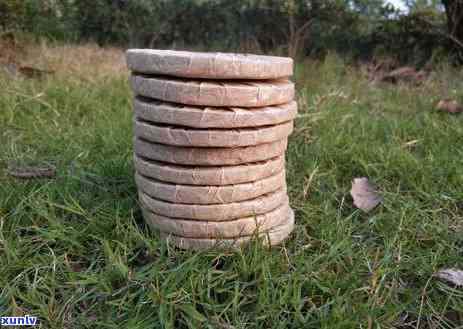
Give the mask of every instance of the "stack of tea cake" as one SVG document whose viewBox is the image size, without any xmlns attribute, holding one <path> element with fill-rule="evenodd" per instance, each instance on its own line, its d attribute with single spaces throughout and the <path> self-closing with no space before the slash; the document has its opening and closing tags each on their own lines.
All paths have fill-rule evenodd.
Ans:
<svg viewBox="0 0 463 329">
<path fill-rule="evenodd" d="M 131 72 L 131 86 L 134 93 L 133 108 L 135 176 L 144 217 L 150 226 L 160 231 L 162 236 L 181 248 L 206 248 L 222 244 L 240 245 L 259 235 L 266 244 L 273 245 L 282 242 L 294 228 L 294 215 L 289 205 L 286 189 L 285 174 L 285 153 L 288 135 L 292 132 L 297 105 L 294 99 L 294 84 L 287 78 L 292 75 L 293 63 L 291 58 L 218 53 L 201 53 L 165 50 L 133 49 L 127 51 L 127 63 Z"/>
</svg>

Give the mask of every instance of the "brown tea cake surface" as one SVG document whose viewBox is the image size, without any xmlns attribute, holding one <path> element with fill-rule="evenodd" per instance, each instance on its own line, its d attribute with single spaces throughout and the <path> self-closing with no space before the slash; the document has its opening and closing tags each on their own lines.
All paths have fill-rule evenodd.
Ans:
<svg viewBox="0 0 463 329">
<path fill-rule="evenodd" d="M 294 228 L 294 212 L 290 210 L 286 220 L 283 225 L 275 227 L 267 232 L 252 236 L 242 237 L 231 239 L 218 239 L 196 238 L 188 238 L 174 235 L 167 232 L 161 232 L 161 238 L 165 239 L 176 246 L 183 249 L 194 249 L 225 248 L 237 247 L 250 242 L 253 238 L 257 237 L 262 240 L 262 243 L 267 246 L 277 245 L 283 242 L 290 234 Z"/>
<path fill-rule="evenodd" d="M 174 203 L 191 204 L 220 204 L 237 202 L 256 198 L 260 196 L 277 190 L 285 186 L 285 170 L 277 174 L 258 181 L 248 183 L 220 186 L 204 186 L 178 185 L 161 182 L 135 174 L 135 180 L 139 189 L 154 198 Z"/>
<path fill-rule="evenodd" d="M 288 137 L 293 129 L 293 121 L 286 122 L 276 125 L 252 128 L 222 129 L 197 129 L 174 126 L 159 125 L 134 118 L 133 128 L 135 136 L 156 143 L 178 146 L 193 147 L 234 147 L 249 146 L 274 142 Z"/>
<path fill-rule="evenodd" d="M 197 166 L 216 166 L 235 165 L 263 161 L 284 155 L 287 145 L 287 139 L 280 140 L 275 142 L 251 146 L 231 148 L 211 148 L 189 147 L 183 147 L 167 145 L 149 142 L 136 137 L 134 141 L 134 150 L 136 154 L 142 157 L 163 162 L 174 164 Z"/>
<path fill-rule="evenodd" d="M 133 106 L 134 114 L 146 121 L 196 128 L 232 128 L 255 127 L 278 124 L 293 120 L 297 114 L 297 103 L 294 101 L 279 105 L 255 108 L 227 107 L 212 107 L 185 105 L 152 100 L 140 97 L 134 97 L 133 102 Z"/>
<path fill-rule="evenodd" d="M 141 191 L 139 193 L 139 199 L 142 206 L 152 213 L 166 217 L 182 219 L 208 221 L 228 221 L 240 218 L 264 214 L 269 212 L 288 202 L 288 197 L 286 193 L 286 185 L 284 187 L 274 192 L 266 194 L 254 199 L 231 203 L 223 204 L 206 205 L 188 204 L 181 204 L 168 202 L 154 198 Z"/>
<path fill-rule="evenodd" d="M 250 182 L 262 179 L 276 174 L 284 169 L 285 163 L 284 155 L 269 160 L 233 166 L 185 166 L 165 163 L 140 157 L 134 154 L 135 170 L 144 176 L 154 178 L 161 181 L 178 184 L 191 185 L 229 185 Z"/>
<path fill-rule="evenodd" d="M 168 232 L 177 236 L 195 238 L 232 238 L 248 236 L 258 233 L 263 233 L 267 232 L 273 228 L 283 225 L 288 219 L 289 209 L 289 203 L 285 204 L 265 214 L 227 221 L 202 221 L 194 220 L 176 219 L 155 214 L 144 209 L 144 217 L 147 222 L 152 228 L 157 229 L 163 232 Z"/>
<path fill-rule="evenodd" d="M 131 84 L 133 92 L 138 95 L 159 100 L 190 105 L 217 106 L 260 107 L 287 103 L 293 100 L 295 92 L 293 83 L 288 80 L 248 81 L 242 80 L 221 82 L 212 80 L 192 80 L 162 76 L 153 76 L 132 74 L 131 79 Z"/>
<path fill-rule="evenodd" d="M 293 59 L 286 57 L 267 56 L 247 54 L 217 53 L 195 52 L 167 50 L 143 49 L 131 49 L 126 52 L 126 57 L 128 68 L 133 71 L 152 74 L 169 75 L 180 77 L 217 79 L 272 79 L 291 76 L 293 71 Z"/>
</svg>

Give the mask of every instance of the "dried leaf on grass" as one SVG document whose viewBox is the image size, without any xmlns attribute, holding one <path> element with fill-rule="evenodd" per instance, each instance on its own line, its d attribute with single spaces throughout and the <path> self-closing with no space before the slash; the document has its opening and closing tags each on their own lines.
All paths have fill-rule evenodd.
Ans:
<svg viewBox="0 0 463 329">
<path fill-rule="evenodd" d="M 365 212 L 368 212 L 372 210 L 381 203 L 383 199 L 372 186 L 369 181 L 365 176 L 361 178 L 354 178 L 352 185 L 351 192 L 350 192 L 354 202 L 354 205 Z"/>
<path fill-rule="evenodd" d="M 420 140 L 418 139 L 414 140 L 412 140 L 407 142 L 403 144 L 402 145 L 403 148 L 412 148 L 416 146 L 420 143 Z"/>
<path fill-rule="evenodd" d="M 435 276 L 441 279 L 449 282 L 457 286 L 463 286 L 463 272 L 462 270 L 454 269 L 443 269 L 439 271 L 438 271 Z"/>
<path fill-rule="evenodd" d="M 38 79 L 42 78 L 47 75 L 49 75 L 55 73 L 54 71 L 50 70 L 46 70 L 32 67 L 28 66 L 21 66 L 17 69 L 22 75 L 28 78 L 38 78 Z"/>
<path fill-rule="evenodd" d="M 4 64 L 4 68 L 10 75 L 15 76 L 22 76 L 28 78 L 41 79 L 48 75 L 56 73 L 55 72 L 55 71 L 36 68 L 35 67 L 18 65 L 12 62 L 11 62 Z"/>
<path fill-rule="evenodd" d="M 449 99 L 444 99 L 439 101 L 436 108 L 438 111 L 450 113 L 454 114 L 459 113 L 463 111 L 463 108 L 457 101 Z"/>
<path fill-rule="evenodd" d="M 368 72 L 369 80 L 374 83 L 379 82 L 387 83 L 396 84 L 400 82 L 405 82 L 409 83 L 418 84 L 422 83 L 427 77 L 428 73 L 422 70 L 418 71 L 413 67 L 406 66 L 393 69 L 397 63 L 390 63 L 384 66 L 380 64 L 369 67 Z"/>
<path fill-rule="evenodd" d="M 215 325 L 216 325 L 218 329 L 235 329 L 235 327 L 227 323 L 226 323 L 218 317 L 215 317 L 211 319 L 211 322 Z"/>
<path fill-rule="evenodd" d="M 381 79 L 381 81 L 384 82 L 397 83 L 401 81 L 406 82 L 411 82 L 418 83 L 423 81 L 426 77 L 426 73 L 422 71 L 416 71 L 416 69 L 412 67 L 402 67 L 385 74 Z"/>
<path fill-rule="evenodd" d="M 36 178 L 52 178 L 56 176 L 56 168 L 52 166 L 40 166 L 42 167 L 34 166 L 26 166 L 22 167 L 14 166 L 8 166 L 7 173 L 11 176 L 17 178 L 29 179 Z"/>
</svg>

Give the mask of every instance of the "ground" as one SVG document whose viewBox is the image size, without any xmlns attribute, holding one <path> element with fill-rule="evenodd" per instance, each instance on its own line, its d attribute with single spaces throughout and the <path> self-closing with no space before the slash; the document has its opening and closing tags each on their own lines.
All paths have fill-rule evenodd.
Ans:
<svg viewBox="0 0 463 329">
<path fill-rule="evenodd" d="M 298 89 L 299 115 L 287 154 L 288 189 L 297 224 L 293 234 L 282 246 L 268 250 L 255 243 L 241 250 L 195 252 L 178 250 L 159 240 L 156 232 L 150 232 L 142 221 L 133 178 L 130 95 L 122 51 L 92 46 L 52 46 L 42 43 L 33 47 L 17 58 L 24 63 L 56 71 L 45 78 L 32 79 L 0 72 L 0 315 L 37 315 L 42 328 L 452 328 L 463 325 L 463 290 L 435 278 L 434 274 L 441 268 L 462 268 L 463 228 L 463 147 L 463 117 L 433 111 L 436 103 L 442 97 L 463 98 L 462 73 L 445 65 L 436 65 L 428 78 L 421 84 L 373 84 L 367 79 L 364 68 L 347 65 L 336 56 L 329 56 L 323 61 L 306 60 L 298 64 L 295 77 Z M 354 207 L 349 192 L 353 177 L 368 177 L 384 196 L 384 203 L 367 215 Z M 12 178 L 5 168 L 26 165 L 55 165 L 58 173 L 54 179 L 28 180 Z"/>
</svg>

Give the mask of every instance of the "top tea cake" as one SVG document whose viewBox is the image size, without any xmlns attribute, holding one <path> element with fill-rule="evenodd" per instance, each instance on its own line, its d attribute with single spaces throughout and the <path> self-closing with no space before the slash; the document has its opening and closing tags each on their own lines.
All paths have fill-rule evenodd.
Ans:
<svg viewBox="0 0 463 329">
<path fill-rule="evenodd" d="M 293 71 L 293 59 L 286 57 L 267 56 L 247 54 L 192 52 L 167 50 L 143 49 L 129 49 L 126 53 L 127 64 L 130 70 L 140 73 L 173 76 L 177 77 L 207 79 L 256 79 L 256 80 L 285 78 L 291 76 Z"/>
</svg>

